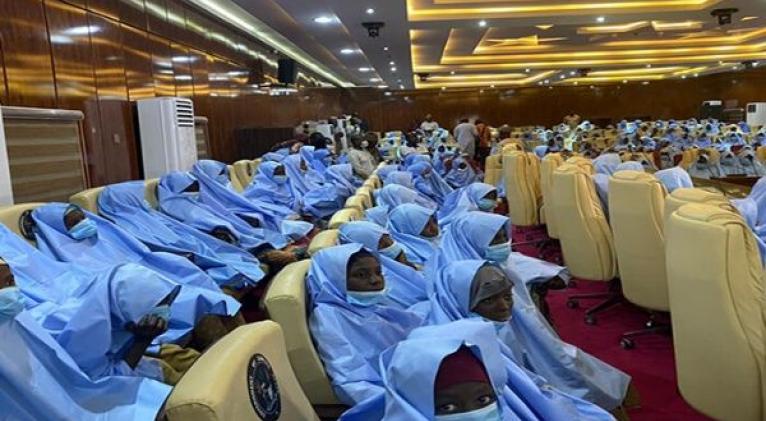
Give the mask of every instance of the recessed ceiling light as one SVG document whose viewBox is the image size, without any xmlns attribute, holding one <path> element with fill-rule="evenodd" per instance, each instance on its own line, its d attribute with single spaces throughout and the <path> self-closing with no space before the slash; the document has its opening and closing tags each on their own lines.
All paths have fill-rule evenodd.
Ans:
<svg viewBox="0 0 766 421">
<path fill-rule="evenodd" d="M 542 85 L 544 83 L 542 81 L 538 81 L 538 85 Z"/>
<path fill-rule="evenodd" d="M 650 84 L 650 82 L 648 81 L 643 81 L 642 84 L 643 85 L 645 86 Z"/>
<path fill-rule="evenodd" d="M 544 84 L 547 84 L 545 85 L 549 84 L 550 80 L 549 82 L 549 79 L 545 79 L 544 82 Z"/>
<path fill-rule="evenodd" d="M 572 76 L 574 76 L 576 73 L 573 69 L 569 74 Z"/>
<path fill-rule="evenodd" d="M 550 29 L 555 25 L 551 24 L 543 24 L 539 25 L 535 25 L 535 27 L 541 30 L 548 30 Z"/>
<path fill-rule="evenodd" d="M 386 96 L 390 96 L 393 94 L 390 92 L 385 92 L 384 95 Z"/>
<path fill-rule="evenodd" d="M 405 86 L 401 84 L 399 86 L 400 89 L 405 89 Z"/>
<path fill-rule="evenodd" d="M 626 79 L 622 81 L 623 84 L 627 84 L 628 82 L 628 80 Z"/>
<path fill-rule="evenodd" d="M 348 48 L 345 48 L 340 50 L 341 54 L 347 55 L 352 54 L 356 52 L 356 50 Z"/>
<path fill-rule="evenodd" d="M 377 83 L 381 81 L 381 79 L 377 78 L 371 78 L 370 77 L 369 82 L 373 83 Z"/>
<path fill-rule="evenodd" d="M 320 16 L 313 19 L 315 23 L 323 24 L 327 24 L 332 22 L 335 20 L 331 17 L 327 16 Z"/>
<path fill-rule="evenodd" d="M 560 75 L 560 79 L 565 79 L 566 77 L 566 75 Z"/>
<path fill-rule="evenodd" d="M 699 76 L 699 73 L 694 73 L 694 76 L 695 78 Z"/>
<path fill-rule="evenodd" d="M 597 17 L 596 21 L 599 23 L 604 23 L 606 19 L 604 16 L 600 16 L 598 17 Z"/>
<path fill-rule="evenodd" d="M 494 89 L 495 87 L 495 85 L 493 84 L 489 86 L 491 87 L 490 88 Z"/>
<path fill-rule="evenodd" d="M 442 91 L 446 90 L 446 87 L 442 86 L 441 89 Z"/>
<path fill-rule="evenodd" d="M 456 72 L 455 71 L 451 71 L 450 73 L 451 75 L 455 75 Z"/>
<path fill-rule="evenodd" d="M 746 16 L 740 19 L 742 20 L 740 21 L 745 22 L 749 21 L 754 20 L 759 18 L 756 16 Z"/>
<path fill-rule="evenodd" d="M 573 84 L 576 86 L 579 84 L 578 81 L 574 81 Z"/>
<path fill-rule="evenodd" d="M 383 49 L 383 51 L 389 51 L 389 47 L 388 46 L 384 46 Z"/>
<path fill-rule="evenodd" d="M 758 67 L 760 63 L 757 61 L 756 61 L 752 63 L 752 67 Z"/>
<path fill-rule="evenodd" d="M 372 69 L 368 67 L 360 67 L 358 70 L 363 73 L 370 72 Z"/>
<path fill-rule="evenodd" d="M 396 67 L 392 67 L 390 70 L 392 71 L 390 72 L 396 72 L 397 70 L 397 68 Z"/>
<path fill-rule="evenodd" d="M 487 25 L 487 21 L 485 20 L 481 20 L 478 22 L 478 26 L 481 27 L 486 27 Z"/>
<path fill-rule="evenodd" d="M 681 79 L 685 79 L 688 77 L 686 75 L 682 75 L 681 78 Z"/>
<path fill-rule="evenodd" d="M 367 8 L 369 9 L 366 9 L 366 13 L 369 15 L 371 15 L 375 13 L 375 9 L 371 8 Z"/>
<path fill-rule="evenodd" d="M 653 66 L 651 64 L 647 64 L 646 67 L 646 68 L 650 68 Z"/>
<path fill-rule="evenodd" d="M 395 63 L 393 60 L 389 62 L 389 65 L 394 66 L 395 64 Z"/>
</svg>

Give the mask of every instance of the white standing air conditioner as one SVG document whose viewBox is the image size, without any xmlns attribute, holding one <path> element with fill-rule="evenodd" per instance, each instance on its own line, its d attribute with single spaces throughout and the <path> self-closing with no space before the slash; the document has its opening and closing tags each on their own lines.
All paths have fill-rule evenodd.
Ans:
<svg viewBox="0 0 766 421">
<path fill-rule="evenodd" d="M 766 126 L 766 102 L 759 102 L 757 103 L 748 103 L 747 106 L 746 121 L 748 125 L 752 127 L 757 126 Z"/>
<path fill-rule="evenodd" d="M 184 98 L 168 97 L 163 97 L 136 101 L 137 105 L 144 178 L 158 178 L 172 171 L 189 171 L 198 159 L 194 122 L 194 111 L 192 101 Z"/>
<path fill-rule="evenodd" d="M 3 120 L 2 107 L 0 107 L 0 205 L 13 205 L 14 203 L 12 186 L 11 182 L 9 162 Z"/>
</svg>

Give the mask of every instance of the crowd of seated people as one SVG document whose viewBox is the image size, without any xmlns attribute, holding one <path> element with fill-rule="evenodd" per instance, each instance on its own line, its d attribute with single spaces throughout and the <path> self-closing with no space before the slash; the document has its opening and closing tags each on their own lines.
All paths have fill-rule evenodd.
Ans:
<svg viewBox="0 0 766 421">
<path fill-rule="evenodd" d="M 199 161 L 190 171 L 165 174 L 157 183 L 157 208 L 145 201 L 145 182 L 129 182 L 106 186 L 99 195 L 97 212 L 69 204 L 49 202 L 22 216 L 22 238 L 0 224 L 0 330 L 5 343 L 0 348 L 0 404 L 16 419 L 154 419 L 176 383 L 207 349 L 246 321 L 244 307 L 285 266 L 308 257 L 306 247 L 370 175 L 383 181 L 362 221 L 348 221 L 338 229 L 338 244 L 313 254 L 307 278 L 310 333 L 338 400 L 348 407 L 342 420 L 610 420 L 623 415 L 631 386 L 631 376 L 562 340 L 548 317 L 544 291 L 566 287 L 571 279 L 566 267 L 511 251 L 511 220 L 499 211 L 505 198 L 502 185 L 483 184 L 483 172 L 437 124 L 416 132 L 352 135 L 347 151 L 312 133 L 306 145 L 295 141 L 264 155 L 250 182 L 240 191 L 232 186 L 228 165 L 210 160 Z M 668 190 L 690 186 L 694 168 L 714 176 L 739 173 L 759 175 L 758 150 L 766 132 L 742 126 L 690 120 L 681 122 L 622 122 L 615 128 L 598 129 L 587 122 L 550 129 L 528 128 L 513 135 L 506 126 L 492 144 L 495 154 L 507 147 L 532 151 L 542 160 L 549 152 L 590 158 L 595 169 L 593 181 L 603 202 L 608 204 L 608 176 L 620 171 L 651 171 Z M 756 234 L 760 233 L 763 183 L 758 183 L 749 197 L 735 204 Z"/>
</svg>

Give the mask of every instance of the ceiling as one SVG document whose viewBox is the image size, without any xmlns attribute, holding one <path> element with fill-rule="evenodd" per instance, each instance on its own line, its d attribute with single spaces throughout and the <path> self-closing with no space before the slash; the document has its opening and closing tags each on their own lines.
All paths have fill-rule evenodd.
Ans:
<svg viewBox="0 0 766 421">
<path fill-rule="evenodd" d="M 656 80 L 696 77 L 709 73 L 741 70 L 744 62 L 766 60 L 766 0 L 337 0 L 233 0 L 243 9 L 286 38 L 341 79 L 357 85 L 392 89 L 490 87 L 624 83 L 650 83 Z M 720 26 L 710 11 L 722 8 L 737 8 L 730 25 Z M 367 21 L 386 22 L 378 38 L 370 38 L 361 24 Z M 416 74 L 429 74 L 425 81 Z M 316 17 L 330 18 L 316 23 Z"/>
</svg>

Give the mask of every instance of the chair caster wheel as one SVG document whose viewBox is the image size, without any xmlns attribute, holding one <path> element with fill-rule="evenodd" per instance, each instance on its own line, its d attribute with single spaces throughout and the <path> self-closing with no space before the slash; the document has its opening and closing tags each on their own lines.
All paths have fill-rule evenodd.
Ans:
<svg viewBox="0 0 766 421">
<path fill-rule="evenodd" d="M 585 318 L 585 323 L 589 325 L 596 325 L 597 322 L 596 318 L 592 315 L 587 315 Z"/>
<path fill-rule="evenodd" d="M 568 300 L 566 304 L 568 308 L 573 309 L 575 309 L 579 307 L 579 302 L 575 300 Z"/>
<path fill-rule="evenodd" d="M 628 350 L 634 349 L 635 347 L 635 342 L 630 339 L 626 338 L 622 338 L 620 341 L 620 345 L 623 349 Z"/>
</svg>

